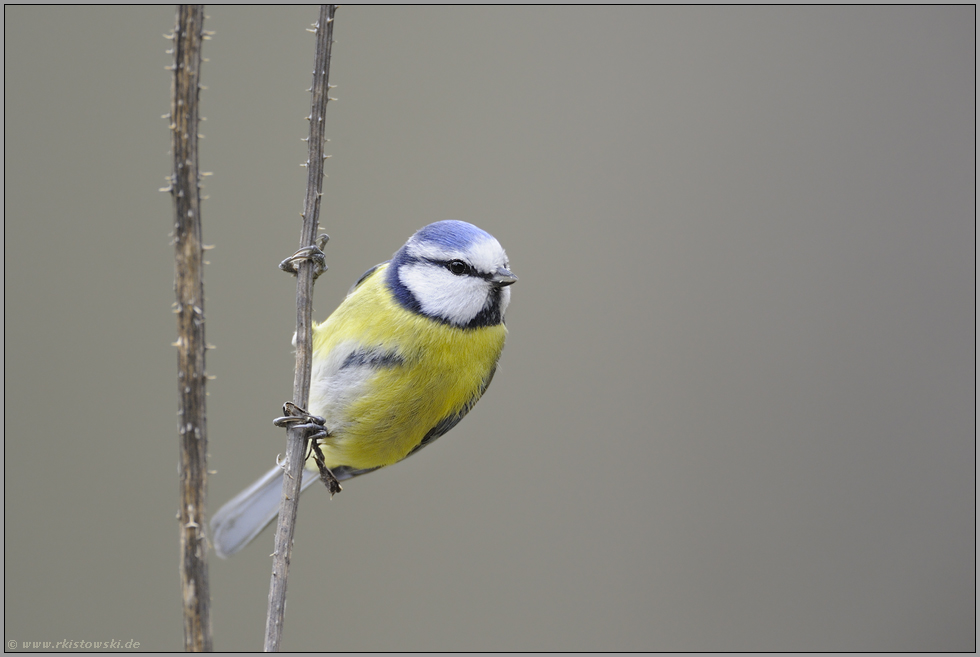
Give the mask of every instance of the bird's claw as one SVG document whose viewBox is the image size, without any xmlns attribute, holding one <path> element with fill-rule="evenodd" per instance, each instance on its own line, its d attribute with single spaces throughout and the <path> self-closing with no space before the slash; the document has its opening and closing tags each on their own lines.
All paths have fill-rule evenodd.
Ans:
<svg viewBox="0 0 980 657">
<path fill-rule="evenodd" d="M 285 402 L 283 406 L 284 417 L 279 417 L 273 420 L 273 425 L 284 428 L 297 427 L 305 429 L 311 429 L 318 428 L 324 431 L 325 417 L 310 415 L 306 410 L 291 402 Z"/>
<path fill-rule="evenodd" d="M 328 437 L 330 433 L 325 426 L 325 418 L 312 415 L 297 405 L 291 402 L 286 402 L 283 406 L 284 416 L 274 419 L 273 424 L 278 427 L 299 429 L 307 433 L 305 440 L 309 441 L 321 480 L 327 488 L 331 495 L 341 492 L 342 488 L 335 476 L 325 464 L 325 459 L 318 442 L 320 438 Z"/>
<path fill-rule="evenodd" d="M 307 260 L 313 263 L 313 276 L 314 280 L 328 269 L 323 251 L 330 237 L 325 234 L 321 234 L 317 239 L 316 244 L 300 248 L 291 256 L 282 261 L 279 265 L 280 269 L 294 275 L 298 274 L 297 262 Z"/>
</svg>

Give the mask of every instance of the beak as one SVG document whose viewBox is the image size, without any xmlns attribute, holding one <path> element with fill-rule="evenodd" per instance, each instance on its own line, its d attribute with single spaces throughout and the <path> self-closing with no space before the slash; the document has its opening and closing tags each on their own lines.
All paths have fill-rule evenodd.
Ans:
<svg viewBox="0 0 980 657">
<path fill-rule="evenodd" d="M 512 272 L 505 268 L 501 267 L 494 273 L 490 280 L 496 288 L 502 288 L 510 285 L 517 281 L 518 279 Z"/>
</svg>

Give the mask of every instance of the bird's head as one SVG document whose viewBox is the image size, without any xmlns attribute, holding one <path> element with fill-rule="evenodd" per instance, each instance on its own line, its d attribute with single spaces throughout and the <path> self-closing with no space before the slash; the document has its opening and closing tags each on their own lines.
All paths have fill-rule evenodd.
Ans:
<svg viewBox="0 0 980 657">
<path fill-rule="evenodd" d="M 403 307 L 438 321 L 460 328 L 474 328 L 501 324 L 510 299 L 509 286 L 518 279 L 511 271 L 505 251 L 492 235 L 471 224 L 462 221 L 448 220 L 430 224 L 417 232 L 393 256 L 387 274 L 387 284 L 396 298 Z"/>
</svg>

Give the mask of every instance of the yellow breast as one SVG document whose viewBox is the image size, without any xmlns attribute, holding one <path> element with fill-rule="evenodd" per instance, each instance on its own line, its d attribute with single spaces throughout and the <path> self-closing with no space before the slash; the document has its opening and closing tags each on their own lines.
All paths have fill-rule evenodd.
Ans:
<svg viewBox="0 0 980 657">
<path fill-rule="evenodd" d="M 383 281 L 387 265 L 382 265 L 354 290 L 325 322 L 314 326 L 310 413 L 326 417 L 326 427 L 332 434 L 321 442 L 327 467 L 349 466 L 358 470 L 387 466 L 405 458 L 436 424 L 464 412 L 476 402 L 492 375 L 507 336 L 505 325 L 466 329 L 452 327 L 404 309 L 393 299 Z"/>
</svg>

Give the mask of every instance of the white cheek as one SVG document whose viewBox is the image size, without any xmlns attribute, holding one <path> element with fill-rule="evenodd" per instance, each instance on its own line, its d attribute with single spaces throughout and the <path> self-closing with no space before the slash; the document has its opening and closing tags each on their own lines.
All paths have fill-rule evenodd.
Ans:
<svg viewBox="0 0 980 657">
<path fill-rule="evenodd" d="M 486 282 L 467 276 L 456 276 L 444 268 L 425 264 L 413 264 L 402 267 L 399 272 L 400 281 L 409 289 L 418 301 L 424 314 L 441 317 L 455 324 L 466 324 L 476 317 L 486 304 Z"/>
</svg>

